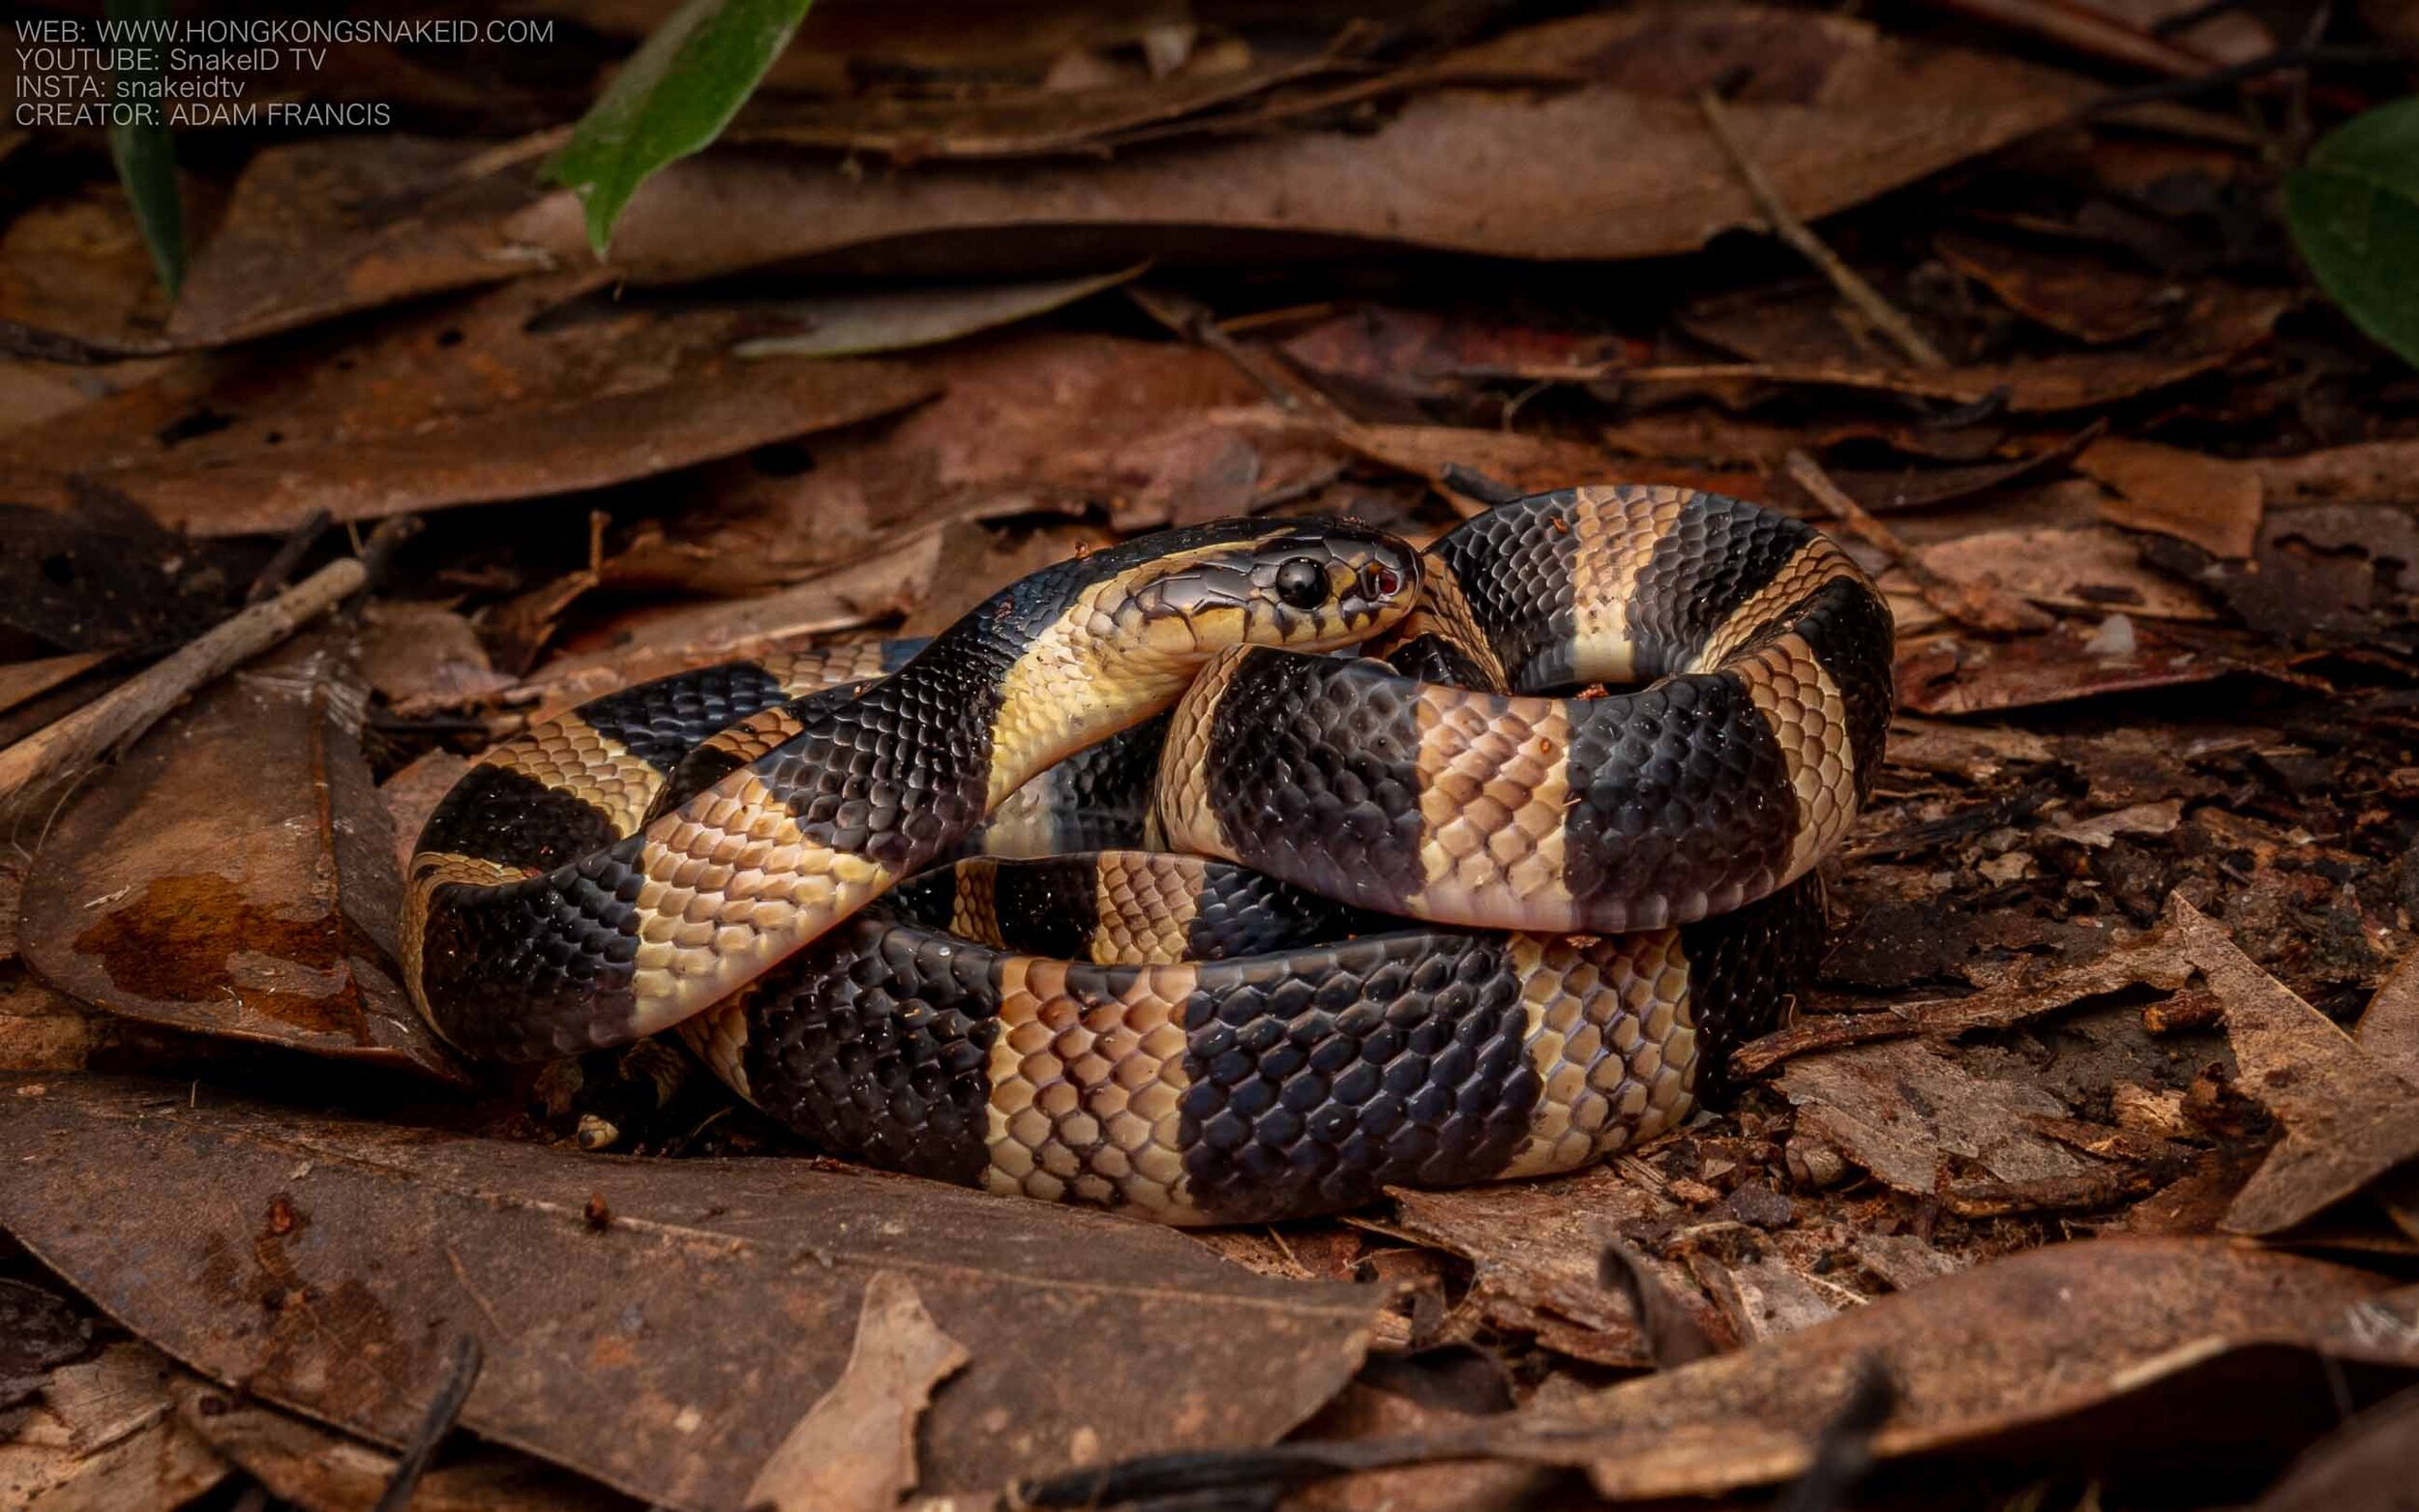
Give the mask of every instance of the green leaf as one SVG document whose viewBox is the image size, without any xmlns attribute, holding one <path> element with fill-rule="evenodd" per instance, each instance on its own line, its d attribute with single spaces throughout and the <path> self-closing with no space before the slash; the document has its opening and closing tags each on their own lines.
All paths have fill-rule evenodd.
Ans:
<svg viewBox="0 0 2419 1512">
<path fill-rule="evenodd" d="M 113 124 L 106 130 L 112 160 L 159 278 L 172 300 L 178 294 L 186 269 L 187 252 L 173 144 L 165 120 L 164 104 L 157 92 L 129 92 L 123 87 L 138 78 L 159 79 L 157 68 L 146 74 L 121 76 L 115 83 L 120 103 L 147 107 L 130 124 Z M 113 20 L 138 22 L 164 20 L 169 14 L 168 0 L 107 0 L 106 15 Z M 165 50 L 155 46 L 145 49 L 158 59 Z"/>
<path fill-rule="evenodd" d="M 2284 198 L 2286 225 L 2323 290 L 2372 338 L 2419 368 L 2419 96 L 2383 106 L 2349 121 L 2317 143 L 2305 165 L 2286 176 Z"/>
<path fill-rule="evenodd" d="M 689 0 L 645 41 L 574 130 L 570 141 L 549 165 L 549 178 L 570 189 L 582 205 L 590 244 L 600 259 L 605 255 L 614 224 L 639 185 L 666 164 L 707 147 L 729 123 L 791 37 L 811 0 Z"/>
</svg>

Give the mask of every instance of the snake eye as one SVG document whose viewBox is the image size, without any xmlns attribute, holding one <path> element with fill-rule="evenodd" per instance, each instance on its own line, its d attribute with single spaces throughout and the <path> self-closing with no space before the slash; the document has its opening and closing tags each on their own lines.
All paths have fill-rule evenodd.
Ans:
<svg viewBox="0 0 2419 1512">
<path fill-rule="evenodd" d="M 1315 609 L 1327 601 L 1329 593 L 1328 576 L 1320 564 L 1308 557 L 1299 557 L 1287 561 L 1279 567 L 1274 578 L 1274 589 L 1279 600 L 1290 607 L 1304 610 Z"/>
</svg>

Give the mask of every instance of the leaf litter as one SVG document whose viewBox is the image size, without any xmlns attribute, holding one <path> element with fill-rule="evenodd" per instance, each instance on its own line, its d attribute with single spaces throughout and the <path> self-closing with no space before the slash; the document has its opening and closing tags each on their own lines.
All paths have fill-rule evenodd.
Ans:
<svg viewBox="0 0 2419 1512">
<path fill-rule="evenodd" d="M 2419 1244 L 2419 542 L 2406 519 L 2419 389 L 2320 303 L 2283 252 L 2270 193 L 2305 112 L 2331 124 L 2370 89 L 2356 71 L 2212 81 L 2172 64 L 2259 54 L 2240 13 L 2152 33 L 2182 7 L 2128 6 L 2122 33 L 2025 6 L 1886 15 L 1876 24 L 1777 7 L 1435 9 L 1372 29 L 1325 5 L 1289 21 L 1117 6 L 816 10 L 733 140 L 648 185 L 605 270 L 536 171 L 574 95 L 518 84 L 479 103 L 412 83 L 413 133 L 289 138 L 194 167 L 195 262 L 170 311 L 109 191 L 43 141 L 0 248 L 1 474 L 0 743 L 34 734 L 160 653 L 362 542 L 345 524 L 428 514 L 324 635 L 206 688 L 0 851 L 0 1053 L 6 1289 L 50 1298 L 0 1426 L 0 1484 L 55 1508 L 260 1494 L 311 1508 L 374 1506 L 470 1337 L 485 1359 L 415 1505 L 978 1504 L 1016 1483 L 1036 1502 L 1321 1473 L 1303 1506 L 1446 1506 L 1839 1489 L 1981 1507 L 2069 1485 L 2112 1506 L 2342 1500 L 2396 1475 L 2394 1390 L 2418 1375 L 2407 1277 Z M 1836 939 L 1793 1024 L 1734 1056 L 1740 1102 L 1587 1173 L 1389 1200 L 1344 1221 L 1183 1236 L 826 1167 L 657 1046 L 457 1083 L 396 994 L 378 893 L 425 812 L 484 744 L 612 687 L 736 654 L 936 628 L 994 585 L 1090 544 L 1224 513 L 1347 513 L 1424 540 L 1501 490 L 1611 478 L 1720 489 L 1826 523 L 1877 574 L 1899 617 L 1898 719 L 1876 795 L 1827 877 Z M 1709 89 L 1784 204 L 1947 359 L 1920 368 L 1779 244 L 1703 118 Z M 642 9 L 556 0 L 600 68 L 652 22 Z M 2140 75 L 2185 102 L 2093 112 Z M 215 875 L 224 907 L 161 896 Z"/>
</svg>

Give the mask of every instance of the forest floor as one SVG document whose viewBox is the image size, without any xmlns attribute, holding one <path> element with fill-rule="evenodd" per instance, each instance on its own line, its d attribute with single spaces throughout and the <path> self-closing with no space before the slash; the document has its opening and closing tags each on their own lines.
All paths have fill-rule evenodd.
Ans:
<svg viewBox="0 0 2419 1512">
<path fill-rule="evenodd" d="M 1132 1505 L 1433 1511 L 1648 1503 L 2015 1508 L 2410 1506 L 2419 1452 L 2419 378 L 2314 289 L 2279 220 L 2279 178 L 2329 126 L 2409 89 L 2419 35 L 2396 5 L 1882 5 L 1860 16 L 1784 6 L 1117 4 L 819 7 L 722 144 L 647 185 L 600 265 L 537 166 L 634 34 L 623 6 L 546 0 L 562 44 L 547 51 L 353 46 L 287 97 L 392 101 L 409 133 L 183 134 L 192 271 L 167 301 L 94 133 L 0 132 L 0 758 L 64 754 L 14 793 L 0 901 L 0 1506 L 366 1509 L 416 1477 L 416 1506 L 468 1509 Z M 1822 523 L 1876 576 L 1896 614 L 1898 707 L 1882 784 L 1825 875 L 1836 936 L 1794 1024 L 1738 1052 L 1739 1101 L 1579 1175 L 1393 1198 L 1342 1219 L 1189 1233 L 829 1163 L 662 1044 L 516 1072 L 465 1066 L 415 1019 L 391 957 L 401 851 L 472 755 L 537 719 L 646 676 L 782 647 L 934 630 L 1029 570 L 1130 533 L 1240 513 L 1348 514 L 1423 542 L 1509 489 L 1623 480 L 1708 488 Z M 244 611 L 273 645 L 170 708 L 142 673 Z M 112 763 L 72 760 L 77 721 L 130 706 L 160 717 Z"/>
</svg>

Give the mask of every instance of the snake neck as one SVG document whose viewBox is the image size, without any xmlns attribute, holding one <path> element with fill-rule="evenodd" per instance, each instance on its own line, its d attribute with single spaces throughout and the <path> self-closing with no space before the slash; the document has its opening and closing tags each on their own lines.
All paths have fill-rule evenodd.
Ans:
<svg viewBox="0 0 2419 1512">
<path fill-rule="evenodd" d="M 1019 615 L 979 613 L 952 628 L 892 678 L 883 695 L 925 708 L 944 710 L 958 749 L 979 756 L 982 808 L 987 814 L 1041 771 L 1172 706 L 1196 672 L 1201 657 L 1156 657 L 1115 648 L 1101 628 L 1114 617 L 1097 613 L 1080 595 L 1031 627 Z"/>
</svg>

